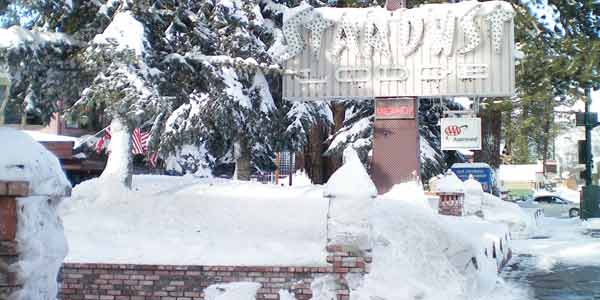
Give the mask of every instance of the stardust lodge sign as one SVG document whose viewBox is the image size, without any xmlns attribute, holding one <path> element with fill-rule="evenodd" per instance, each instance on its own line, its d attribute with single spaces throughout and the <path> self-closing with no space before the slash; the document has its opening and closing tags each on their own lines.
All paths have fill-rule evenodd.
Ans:
<svg viewBox="0 0 600 300">
<path fill-rule="evenodd" d="M 514 11 L 509 3 L 498 1 L 479 2 L 467 1 L 454 4 L 431 4 L 412 9 L 402 9 L 390 12 L 382 8 L 315 8 L 305 5 L 291 9 L 284 15 L 283 38 L 270 50 L 270 54 L 285 66 L 286 72 L 283 83 L 284 99 L 295 100 L 365 99 L 376 97 L 415 96 L 472 96 L 503 97 L 512 95 L 515 81 L 513 52 L 514 44 Z"/>
</svg>

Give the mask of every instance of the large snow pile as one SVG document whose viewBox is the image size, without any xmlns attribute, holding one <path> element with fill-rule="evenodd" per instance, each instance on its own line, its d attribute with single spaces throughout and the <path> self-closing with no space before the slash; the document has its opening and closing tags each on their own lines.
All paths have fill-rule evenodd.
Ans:
<svg viewBox="0 0 600 300">
<path fill-rule="evenodd" d="M 371 216 L 373 227 L 373 261 L 371 271 L 365 278 L 361 285 L 352 291 L 352 299 L 463 299 L 486 295 L 495 287 L 497 278 L 496 263 L 493 259 L 485 257 L 484 249 L 492 243 L 483 237 L 489 235 L 498 238 L 506 233 L 504 225 L 497 225 L 475 218 L 440 217 L 426 204 L 425 195 L 412 183 L 395 186 L 390 194 L 386 194 L 376 201 Z"/>
<path fill-rule="evenodd" d="M 334 173 L 326 184 L 324 195 L 330 199 L 330 205 L 328 217 L 328 243 L 332 245 L 351 245 L 361 249 L 370 249 L 370 231 L 369 212 L 377 192 L 376 188 L 362 164 L 357 154 L 353 148 L 349 147 L 344 151 L 344 165 Z"/>
<path fill-rule="evenodd" d="M 7 141 L 6 145 L 0 148 L 0 180 L 15 180 L 28 181 L 30 184 L 30 194 L 37 195 L 61 196 L 71 191 L 71 186 L 64 173 L 57 158 L 40 144 L 35 141 L 28 135 L 20 131 L 13 129 L 4 127 L 0 127 L 0 140 Z"/>
<path fill-rule="evenodd" d="M 76 186 L 72 197 L 66 201 L 61 211 L 70 247 L 67 262 L 196 265 L 308 265 L 321 266 L 326 264 L 326 229 L 328 202 L 323 196 L 323 188 L 318 186 L 296 187 L 282 187 L 252 182 L 243 182 L 213 179 L 199 179 L 192 176 L 177 177 L 163 176 L 133 176 L 133 190 L 124 194 L 116 191 L 97 192 L 103 189 L 102 180 L 94 179 Z M 177 245 L 166 252 L 165 245 Z"/>
<path fill-rule="evenodd" d="M 34 299 L 47 300 L 56 298 L 58 286 L 56 280 L 62 262 L 67 253 L 67 246 L 61 221 L 56 212 L 56 208 L 62 197 L 70 193 L 71 187 L 62 170 L 57 158 L 40 144 L 34 141 L 29 135 L 13 129 L 0 127 L 0 140 L 9 141 L 7 145 L 0 147 L 0 180 L 24 180 L 30 182 L 30 197 L 18 198 L 17 203 L 18 222 L 16 239 L 18 243 L 19 260 L 12 268 L 18 270 L 23 287 L 13 299 L 24 300 Z"/>
<path fill-rule="evenodd" d="M 527 238 L 535 232 L 537 228 L 537 224 L 533 212 L 528 213 L 516 204 L 501 200 L 500 198 L 488 193 L 484 193 L 483 205 L 482 207 L 484 216 L 486 220 L 494 222 L 506 224 L 515 238 Z"/>
</svg>

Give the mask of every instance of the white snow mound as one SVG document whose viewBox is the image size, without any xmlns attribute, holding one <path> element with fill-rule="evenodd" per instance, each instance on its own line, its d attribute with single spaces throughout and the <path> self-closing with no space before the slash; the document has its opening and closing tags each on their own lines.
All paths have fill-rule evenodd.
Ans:
<svg viewBox="0 0 600 300">
<path fill-rule="evenodd" d="M 60 197 L 70 194 L 71 189 L 71 185 L 63 171 L 58 159 L 44 147 L 27 134 L 18 130 L 6 127 L 0 127 L 0 139 L 9 144 L 0 148 L 0 180 L 7 180 L 28 181 L 30 185 L 30 195 L 37 195 L 56 196 Z"/>
</svg>

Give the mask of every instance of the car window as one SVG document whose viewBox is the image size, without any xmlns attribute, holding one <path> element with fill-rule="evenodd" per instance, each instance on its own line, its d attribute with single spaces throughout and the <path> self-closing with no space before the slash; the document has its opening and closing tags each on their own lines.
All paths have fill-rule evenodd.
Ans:
<svg viewBox="0 0 600 300">
<path fill-rule="evenodd" d="M 534 199 L 534 201 L 542 203 L 550 203 L 552 201 L 551 197 L 547 196 L 541 196 L 543 197 L 538 197 Z"/>
</svg>

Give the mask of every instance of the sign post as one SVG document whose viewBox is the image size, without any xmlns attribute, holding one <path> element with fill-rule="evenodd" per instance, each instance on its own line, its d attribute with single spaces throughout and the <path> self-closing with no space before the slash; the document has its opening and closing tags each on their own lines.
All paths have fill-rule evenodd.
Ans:
<svg viewBox="0 0 600 300">
<path fill-rule="evenodd" d="M 418 107 L 417 99 L 414 97 L 401 97 L 397 98 L 375 98 L 375 117 L 373 147 L 372 164 L 372 174 L 373 180 L 380 194 L 387 192 L 396 184 L 406 181 L 412 180 L 419 175 L 420 167 L 420 159 L 419 155 L 413 155 L 420 153 L 417 115 Z"/>
</svg>

